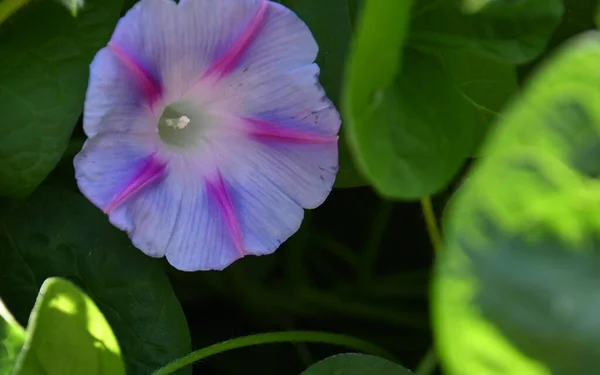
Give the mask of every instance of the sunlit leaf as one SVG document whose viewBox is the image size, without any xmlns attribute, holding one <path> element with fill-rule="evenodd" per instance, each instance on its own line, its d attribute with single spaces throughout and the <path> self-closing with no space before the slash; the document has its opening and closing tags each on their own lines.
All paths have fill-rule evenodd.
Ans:
<svg viewBox="0 0 600 375">
<path fill-rule="evenodd" d="M 83 8 L 84 4 L 84 0 L 58 0 L 65 5 L 72 14 L 73 16 L 77 16 L 80 9 Z"/>
<path fill-rule="evenodd" d="M 0 374 L 11 374 L 17 357 L 21 350 L 25 341 L 25 333 L 23 329 L 14 319 L 1 300 L 0 301 Z"/>
<path fill-rule="evenodd" d="M 110 326 L 94 302 L 70 282 L 57 278 L 50 278 L 44 282 L 29 320 L 26 343 L 18 359 L 14 374 L 21 375 L 57 374 L 64 375 L 126 375 L 119 346 Z"/>
<path fill-rule="evenodd" d="M 81 195 L 63 188 L 52 188 L 43 186 L 16 208 L 5 215 L 6 219 L 0 223 L 0 274 L 3 280 L 0 284 L 0 294 L 8 307 L 17 319 L 23 324 L 27 321 L 41 283 L 48 277 L 56 276 L 67 278 L 83 289 L 98 306 L 112 327 L 121 347 L 129 375 L 146 375 L 166 363 L 191 351 L 189 331 L 182 310 L 165 274 L 160 260 L 151 258 L 134 248 L 124 233 L 110 225 L 106 217 Z"/>
<path fill-rule="evenodd" d="M 512 105 L 493 132 L 483 151 L 484 156 L 453 200 L 446 219 L 446 249 L 437 267 L 434 288 L 434 309 L 436 337 L 448 374 L 504 375 L 594 374 L 600 366 L 600 294 L 597 287 L 600 282 L 600 163 L 600 71 L 597 65 L 600 60 L 600 33 L 590 33 L 570 42 L 533 77 L 523 95 Z"/>
</svg>

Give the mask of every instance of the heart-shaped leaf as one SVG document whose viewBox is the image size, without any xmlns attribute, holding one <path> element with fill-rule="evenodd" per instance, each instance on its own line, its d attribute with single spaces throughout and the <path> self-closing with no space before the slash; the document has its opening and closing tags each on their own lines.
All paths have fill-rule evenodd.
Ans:
<svg viewBox="0 0 600 375">
<path fill-rule="evenodd" d="M 34 303 L 38 291 L 45 279 L 54 276 L 67 278 L 82 288 L 100 308 L 113 329 L 121 347 L 129 375 L 147 374 L 170 361 L 191 351 L 189 333 L 183 312 L 165 274 L 160 260 L 148 257 L 133 247 L 125 234 L 109 224 L 105 216 L 80 195 L 64 188 L 42 186 L 24 202 L 13 210 L 6 212 L 0 226 L 0 274 L 4 277 L 0 287 L 0 294 L 7 305 L 21 323 L 26 322 Z"/>
<path fill-rule="evenodd" d="M 385 196 L 400 199 L 413 199 L 434 193 L 443 189 L 459 169 L 474 147 L 476 121 L 475 112 L 457 89 L 454 83 L 445 70 L 439 57 L 410 50 L 403 54 L 403 45 L 411 12 L 410 1 L 385 0 L 365 3 L 348 69 L 343 107 L 346 130 L 356 160 L 363 174 L 378 191 Z"/>
<path fill-rule="evenodd" d="M 437 266 L 434 287 L 434 318 L 439 349 L 449 375 L 467 374 L 490 375 L 509 374 L 530 375 L 568 374 L 594 374 L 600 366 L 600 295 L 597 287 L 600 282 L 600 187 L 598 180 L 600 173 L 600 71 L 597 66 L 600 59 L 600 34 L 593 32 L 570 42 L 533 77 L 523 95 L 512 105 L 493 132 L 483 151 L 484 156 L 454 198 L 446 218 L 446 248 Z"/>
<path fill-rule="evenodd" d="M 120 14 L 122 0 L 89 0 L 84 9 L 75 19 L 58 1 L 33 1 L 0 26 L 0 112 L 2 116 L 0 123 L 0 195 L 21 198 L 31 193 L 56 165 L 65 149 L 72 131 L 82 111 L 88 76 L 88 66 L 96 52 L 107 42 Z"/>
<path fill-rule="evenodd" d="M 68 281 L 58 278 L 50 278 L 44 282 L 29 320 L 26 343 L 19 356 L 13 375 L 29 375 L 50 374 L 73 375 L 85 374 L 94 375 L 126 375 L 119 346 L 110 326 L 94 302 L 80 290 Z"/>
<path fill-rule="evenodd" d="M 21 350 L 25 341 L 25 332 L 21 326 L 16 322 L 1 300 L 0 301 L 0 374 L 11 374 L 17 357 Z"/>
</svg>

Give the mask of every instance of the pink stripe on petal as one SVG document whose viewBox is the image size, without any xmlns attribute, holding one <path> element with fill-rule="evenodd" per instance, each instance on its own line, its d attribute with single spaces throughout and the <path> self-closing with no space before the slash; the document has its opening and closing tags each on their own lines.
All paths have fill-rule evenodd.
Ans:
<svg viewBox="0 0 600 375">
<path fill-rule="evenodd" d="M 113 210 L 133 195 L 138 192 L 164 174 L 165 164 L 157 161 L 154 156 L 150 156 L 145 163 L 139 174 L 131 181 L 126 186 L 121 193 L 118 194 L 108 205 L 104 210 L 105 214 L 110 214 Z"/>
<path fill-rule="evenodd" d="M 109 43 L 108 47 L 137 79 L 141 85 L 142 89 L 151 109 L 162 93 L 162 89 L 160 84 L 148 71 L 142 64 L 120 47 L 113 43 Z"/>
<path fill-rule="evenodd" d="M 337 142 L 339 136 L 335 135 L 323 135 L 300 131 L 286 128 L 267 121 L 246 117 L 242 119 L 252 127 L 249 132 L 250 136 L 258 140 L 282 142 L 298 144 L 316 144 Z"/>
<path fill-rule="evenodd" d="M 241 58 L 251 45 L 263 25 L 269 1 L 263 0 L 258 10 L 249 23 L 227 51 L 216 60 L 205 72 L 200 79 L 213 75 L 215 75 L 218 79 L 229 73 L 234 69 Z"/>
<path fill-rule="evenodd" d="M 245 250 L 243 245 L 239 219 L 235 210 L 223 178 L 219 170 L 217 170 L 217 179 L 213 182 L 207 180 L 206 183 L 208 191 L 216 200 L 219 206 L 233 237 L 235 245 L 241 257 L 244 257 L 247 253 Z"/>
</svg>

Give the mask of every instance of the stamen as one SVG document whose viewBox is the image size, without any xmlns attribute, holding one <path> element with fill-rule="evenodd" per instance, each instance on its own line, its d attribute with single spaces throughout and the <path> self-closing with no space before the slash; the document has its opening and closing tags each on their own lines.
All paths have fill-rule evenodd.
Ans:
<svg viewBox="0 0 600 375">
<path fill-rule="evenodd" d="M 182 148 L 194 147 L 196 148 L 205 144 L 206 129 L 211 126 L 211 119 L 200 106 L 184 101 L 179 101 L 170 104 L 165 108 L 158 122 L 158 130 L 160 138 L 165 144 Z"/>
<path fill-rule="evenodd" d="M 184 115 L 178 118 L 179 119 L 171 118 L 165 119 L 165 124 L 169 127 L 175 128 L 178 129 L 184 129 L 191 122 L 190 118 Z"/>
</svg>

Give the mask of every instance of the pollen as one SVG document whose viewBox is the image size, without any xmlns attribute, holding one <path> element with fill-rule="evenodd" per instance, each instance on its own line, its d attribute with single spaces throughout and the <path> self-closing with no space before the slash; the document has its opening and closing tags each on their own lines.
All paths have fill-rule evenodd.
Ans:
<svg viewBox="0 0 600 375">
<path fill-rule="evenodd" d="M 165 119 L 165 124 L 169 127 L 171 127 L 177 129 L 183 129 L 187 127 L 187 125 L 191 122 L 190 118 L 184 115 L 177 119 L 171 118 L 173 119 Z"/>
</svg>

